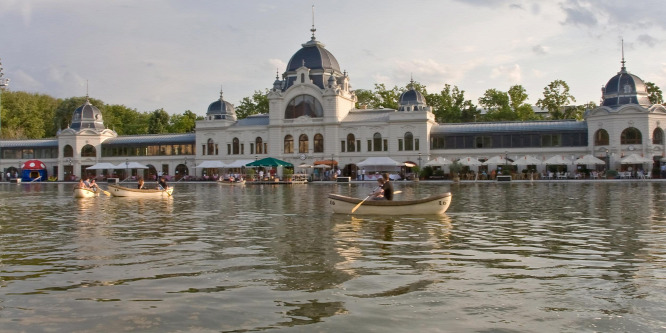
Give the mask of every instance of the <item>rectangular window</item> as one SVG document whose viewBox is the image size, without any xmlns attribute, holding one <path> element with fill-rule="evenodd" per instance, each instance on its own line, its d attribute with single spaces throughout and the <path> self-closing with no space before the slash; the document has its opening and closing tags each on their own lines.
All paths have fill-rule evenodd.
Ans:
<svg viewBox="0 0 666 333">
<path fill-rule="evenodd" d="M 361 150 L 361 140 L 356 140 L 357 144 L 358 145 L 356 145 L 358 149 L 357 150 L 359 153 Z"/>
<path fill-rule="evenodd" d="M 420 150 L 419 141 L 418 137 L 417 140 L 416 138 L 414 142 L 415 146 L 415 150 L 417 151 Z"/>
<path fill-rule="evenodd" d="M 206 155 L 206 146 L 204 143 L 202 146 L 202 155 Z"/>
<path fill-rule="evenodd" d="M 368 152 L 372 151 L 372 140 L 367 140 L 367 150 Z"/>
<path fill-rule="evenodd" d="M 228 147 L 227 151 L 228 150 L 227 154 L 230 155 L 231 155 L 231 144 L 227 144 L 227 149 Z"/>
<path fill-rule="evenodd" d="M 388 141 L 387 139 L 383 139 L 383 151 L 388 151 Z"/>
<path fill-rule="evenodd" d="M 346 148 L 345 142 L 346 141 L 341 141 L 341 152 L 345 152 L 345 146 Z"/>
<path fill-rule="evenodd" d="M 262 144 L 264 145 L 263 153 L 266 154 L 268 153 L 267 148 L 267 143 Z"/>
<path fill-rule="evenodd" d="M 398 139 L 398 151 L 403 151 L 403 139 Z"/>
<path fill-rule="evenodd" d="M 241 143 L 240 148 L 240 154 L 244 154 L 244 145 L 245 144 Z"/>
<path fill-rule="evenodd" d="M 254 151 L 254 143 L 250 143 L 250 154 L 255 154 Z"/>
</svg>

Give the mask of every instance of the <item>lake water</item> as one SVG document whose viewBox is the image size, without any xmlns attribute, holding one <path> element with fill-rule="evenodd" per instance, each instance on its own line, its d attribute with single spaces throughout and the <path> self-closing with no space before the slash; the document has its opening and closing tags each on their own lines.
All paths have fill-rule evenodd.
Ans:
<svg viewBox="0 0 666 333">
<path fill-rule="evenodd" d="M 666 182 L 597 182 L 474 183 L 470 184 L 395 183 L 396 199 L 416 198 L 445 191 L 454 193 L 447 215 L 407 217 L 355 217 L 331 213 L 326 196 L 332 192 L 364 198 L 375 184 L 334 184 L 229 186 L 213 184 L 178 184 L 172 199 L 145 200 L 121 198 L 72 199 L 72 184 L 0 184 L 0 332 L 236 332 L 259 331 L 324 332 L 666 332 Z"/>
</svg>

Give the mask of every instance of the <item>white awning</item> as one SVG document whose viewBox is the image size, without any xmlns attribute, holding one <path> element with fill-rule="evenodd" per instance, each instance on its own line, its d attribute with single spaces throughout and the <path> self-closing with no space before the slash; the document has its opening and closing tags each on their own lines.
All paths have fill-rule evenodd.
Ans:
<svg viewBox="0 0 666 333">
<path fill-rule="evenodd" d="M 99 163 L 98 163 L 86 168 L 88 170 L 96 170 L 109 169 L 107 170 L 115 169 L 119 169 L 117 166 L 111 163 L 103 162 Z"/>
<path fill-rule="evenodd" d="M 148 169 L 149 167 L 140 163 L 136 162 L 122 162 L 115 166 L 114 165 L 114 169 Z"/>
<path fill-rule="evenodd" d="M 218 160 L 210 160 L 208 161 L 204 161 L 195 167 L 196 168 L 223 168 L 227 166 L 222 162 Z"/>
<path fill-rule="evenodd" d="M 403 166 L 406 164 L 399 162 L 398 162 L 388 157 L 370 157 L 361 162 L 357 163 L 357 166 L 363 167 L 370 166 Z"/>
</svg>

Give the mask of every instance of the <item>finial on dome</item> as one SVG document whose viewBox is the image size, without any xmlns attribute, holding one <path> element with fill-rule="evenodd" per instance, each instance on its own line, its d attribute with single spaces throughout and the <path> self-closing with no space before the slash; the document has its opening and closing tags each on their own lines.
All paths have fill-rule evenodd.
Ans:
<svg viewBox="0 0 666 333">
<path fill-rule="evenodd" d="M 276 68 L 276 80 L 279 80 L 279 70 L 280 69 Z"/>
<path fill-rule="evenodd" d="M 625 65 L 626 63 L 624 55 L 624 46 L 623 39 L 622 37 L 621 42 L 622 57 L 621 64 L 622 64 L 621 69 L 622 72 L 626 72 L 626 68 Z"/>
<path fill-rule="evenodd" d="M 86 102 L 90 103 L 89 102 L 89 83 L 87 79 L 86 81 Z"/>
<path fill-rule="evenodd" d="M 222 87 L 223 88 L 221 84 L 220 95 L 220 101 L 224 100 L 223 99 L 223 91 Z"/>
<path fill-rule="evenodd" d="M 414 90 L 414 86 L 413 73 L 410 73 L 410 79 L 409 88 L 410 90 Z"/>
<path fill-rule="evenodd" d="M 312 28 L 310 30 L 312 33 L 311 41 L 312 39 L 313 41 L 317 38 L 315 38 L 315 30 L 316 32 L 314 21 L 314 3 L 312 6 Z"/>
</svg>

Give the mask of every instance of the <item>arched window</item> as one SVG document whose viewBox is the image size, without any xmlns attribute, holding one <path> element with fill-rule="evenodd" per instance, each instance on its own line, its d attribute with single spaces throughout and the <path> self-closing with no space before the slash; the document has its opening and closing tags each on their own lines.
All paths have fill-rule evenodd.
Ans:
<svg viewBox="0 0 666 333">
<path fill-rule="evenodd" d="M 96 150 L 94 146 L 88 144 L 81 148 L 81 157 L 96 157 Z"/>
<path fill-rule="evenodd" d="M 653 135 L 652 142 L 654 144 L 664 144 L 664 132 L 661 128 L 657 128 L 653 131 Z"/>
<path fill-rule="evenodd" d="M 323 135 L 319 134 L 316 134 L 314 137 L 314 152 L 316 153 L 320 153 L 324 152 L 324 142 Z"/>
<path fill-rule="evenodd" d="M 303 134 L 299 136 L 299 153 L 308 153 L 309 149 L 308 143 L 309 145 L 308 136 L 304 134 Z"/>
<path fill-rule="evenodd" d="M 63 148 L 63 157 L 73 157 L 73 148 L 69 145 L 65 145 Z"/>
<path fill-rule="evenodd" d="M 302 116 L 306 116 L 316 118 L 323 117 L 323 109 L 321 104 L 315 97 L 308 95 L 300 95 L 293 98 L 288 104 L 285 111 L 285 119 L 292 119 L 297 118 Z"/>
<path fill-rule="evenodd" d="M 240 151 L 240 147 L 239 140 L 238 138 L 233 138 L 232 143 L 232 151 L 233 155 L 238 155 Z"/>
<path fill-rule="evenodd" d="M 355 136 L 351 133 L 347 135 L 347 151 L 350 152 L 354 152 L 356 151 L 355 142 L 356 144 Z"/>
<path fill-rule="evenodd" d="M 263 154 L 263 141 L 261 137 L 257 137 L 255 140 L 256 152 L 258 154 Z"/>
<path fill-rule="evenodd" d="M 624 130 L 621 134 L 621 144 L 641 144 L 642 142 L 642 136 L 640 131 L 634 127 L 629 127 Z"/>
<path fill-rule="evenodd" d="M 284 153 L 293 153 L 294 151 L 294 146 L 293 137 L 290 135 L 286 135 L 284 139 Z"/>
<path fill-rule="evenodd" d="M 594 137 L 594 144 L 597 145 L 609 145 L 609 136 L 608 132 L 604 129 L 600 129 L 595 132 Z"/>
<path fill-rule="evenodd" d="M 373 151 L 382 151 L 382 137 L 380 133 L 375 133 L 373 136 Z"/>
<path fill-rule="evenodd" d="M 213 155 L 215 150 L 214 147 L 214 143 L 212 139 L 208 139 L 207 144 L 207 155 Z"/>
<path fill-rule="evenodd" d="M 410 132 L 406 132 L 404 136 L 404 140 L 405 148 L 406 151 L 413 151 L 414 149 L 414 141 L 413 134 Z"/>
</svg>

